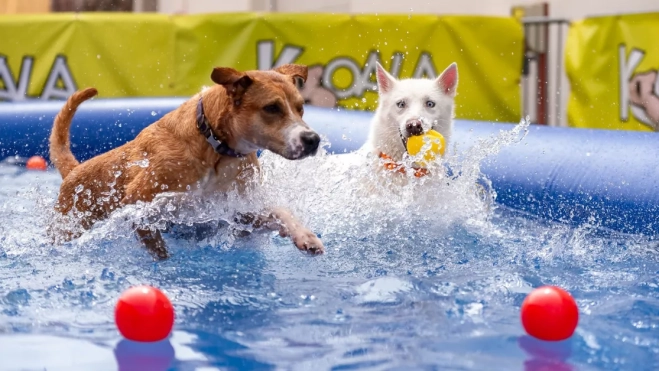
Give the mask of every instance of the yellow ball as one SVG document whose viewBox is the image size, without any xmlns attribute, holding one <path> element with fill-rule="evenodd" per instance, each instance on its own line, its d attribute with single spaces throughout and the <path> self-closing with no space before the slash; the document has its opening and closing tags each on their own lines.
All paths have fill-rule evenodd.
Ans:
<svg viewBox="0 0 659 371">
<path fill-rule="evenodd" d="M 409 137 L 407 141 L 407 150 L 410 155 L 415 156 L 421 151 L 426 143 L 431 142 L 430 146 L 426 151 L 423 158 L 426 162 L 430 162 L 434 161 L 436 154 L 444 155 L 445 151 L 445 139 L 440 133 L 434 130 L 430 130 L 426 133 L 427 134 Z"/>
</svg>

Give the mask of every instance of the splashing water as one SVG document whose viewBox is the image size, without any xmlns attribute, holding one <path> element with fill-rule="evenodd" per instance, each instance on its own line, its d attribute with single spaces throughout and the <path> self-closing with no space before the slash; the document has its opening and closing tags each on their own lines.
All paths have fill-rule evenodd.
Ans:
<svg viewBox="0 0 659 371">
<path fill-rule="evenodd" d="M 577 228 L 535 220 L 492 203 L 496 196 L 479 170 L 481 161 L 526 135 L 527 121 L 455 154 L 449 154 L 430 166 L 432 175 L 416 179 L 412 174 L 384 174 L 378 159 L 362 151 L 341 155 L 326 155 L 291 162 L 267 152 L 262 155 L 261 180 L 247 200 L 232 194 L 207 200 L 164 193 L 150 204 L 132 205 L 119 210 L 74 241 L 54 246 L 45 233 L 61 180 L 56 172 L 35 173 L 22 171 L 14 166 L 0 166 L 0 322 L 0 333 L 46 333 L 92 340 L 111 348 L 118 338 L 113 322 L 113 307 L 119 294 L 131 285 L 147 283 L 163 288 L 177 309 L 175 342 L 187 333 L 189 353 L 177 352 L 176 367 L 295 368 L 390 368 L 519 369 L 548 365 L 552 368 L 647 369 L 659 353 L 659 288 L 657 243 L 645 237 L 608 234 L 592 226 Z M 580 327 L 565 352 L 552 353 L 525 338 L 519 323 L 519 306 L 531 288 L 543 284 L 558 284 L 576 297 L 581 313 Z M 256 211 L 272 205 L 286 206 L 323 239 L 328 253 L 314 259 L 298 252 L 290 241 L 270 233 L 255 233 L 245 238 L 236 237 L 233 210 Z M 133 237 L 133 224 L 166 230 L 165 237 L 172 254 L 172 259 L 155 265 Z M 77 196 L 86 197 L 84 187 Z"/>
<path fill-rule="evenodd" d="M 317 156 L 300 161 L 286 161 L 271 153 L 262 155 L 263 183 L 260 189 L 264 202 L 288 206 L 331 240 L 344 240 L 348 238 L 399 239 L 402 243 L 416 237 L 416 243 L 435 249 L 436 239 L 445 237 L 448 228 L 458 225 L 484 225 L 491 214 L 495 194 L 480 171 L 480 162 L 504 147 L 523 139 L 528 129 L 529 121 L 523 121 L 518 125 L 489 140 L 484 140 L 461 155 L 449 155 L 428 165 L 431 175 L 416 179 L 411 171 L 404 174 L 388 172 L 383 169 L 378 157 L 363 150 L 341 155 L 327 155 L 324 150 Z M 415 159 L 407 158 L 402 161 L 410 169 Z"/>
</svg>

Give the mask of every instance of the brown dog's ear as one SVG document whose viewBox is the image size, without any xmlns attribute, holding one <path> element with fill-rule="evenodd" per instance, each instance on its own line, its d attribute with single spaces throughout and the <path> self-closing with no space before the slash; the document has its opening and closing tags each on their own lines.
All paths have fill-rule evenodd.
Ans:
<svg viewBox="0 0 659 371">
<path fill-rule="evenodd" d="M 232 98 L 235 105 L 239 105 L 242 97 L 245 92 L 251 85 L 253 81 L 248 75 L 243 72 L 238 71 L 232 68 L 224 67 L 214 68 L 210 78 L 216 83 L 223 86 Z"/>
<path fill-rule="evenodd" d="M 290 64 L 285 64 L 274 69 L 274 71 L 287 75 L 292 76 L 297 86 L 297 79 L 301 79 L 303 83 L 306 82 L 308 75 L 308 68 L 306 65 Z"/>
</svg>

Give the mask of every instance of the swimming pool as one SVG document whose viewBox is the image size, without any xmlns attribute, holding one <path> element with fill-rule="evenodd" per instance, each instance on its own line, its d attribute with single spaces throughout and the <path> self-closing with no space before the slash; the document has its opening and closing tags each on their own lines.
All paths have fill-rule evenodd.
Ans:
<svg viewBox="0 0 659 371">
<path fill-rule="evenodd" d="M 472 191 L 484 157 L 509 145 L 511 129 L 449 161 L 463 175 L 454 181 L 410 186 L 397 191 L 382 189 L 369 198 L 355 191 L 370 174 L 359 154 L 325 155 L 293 163 L 264 152 L 264 192 L 287 204 L 324 239 L 328 253 L 316 258 L 301 254 L 285 239 L 265 233 L 235 240 L 225 227 L 215 228 L 227 211 L 216 203 L 174 205 L 164 198 L 153 204 L 126 208 L 76 241 L 60 246 L 50 246 L 44 231 L 60 180 L 56 172 L 30 172 L 9 164 L 0 169 L 0 369 L 34 369 L 101 370 L 147 364 L 153 369 L 199 370 L 222 369 L 469 369 L 480 370 L 655 369 L 659 364 L 659 251 L 654 237 L 605 229 L 595 223 L 574 226 L 545 219 L 501 205 L 489 205 Z M 117 295 L 133 284 L 151 284 L 164 290 L 175 305 L 177 315 L 174 334 L 168 341 L 147 346 L 122 341 L 113 324 L 113 310 Z M 569 290 L 578 302 L 581 316 L 579 326 L 571 341 L 545 344 L 526 337 L 519 323 L 519 306 L 531 288 L 552 283 Z M 136 244 L 129 228 L 130 222 L 147 220 L 171 228 L 166 238 L 173 251 L 172 259 L 155 265 Z"/>
</svg>

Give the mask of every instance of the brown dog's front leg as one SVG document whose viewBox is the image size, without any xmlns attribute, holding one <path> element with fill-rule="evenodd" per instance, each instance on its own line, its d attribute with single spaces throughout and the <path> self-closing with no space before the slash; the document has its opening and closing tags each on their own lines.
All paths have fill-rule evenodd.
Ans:
<svg viewBox="0 0 659 371">
<path fill-rule="evenodd" d="M 138 228 L 136 231 L 138 238 L 143 245 L 154 258 L 161 261 L 169 258 L 169 254 L 167 250 L 166 245 L 159 230 L 152 231 L 148 229 L 144 229 Z M 151 202 L 156 194 L 149 192 L 149 188 L 145 186 L 145 182 L 141 182 L 142 176 L 132 182 L 126 189 L 125 195 L 121 202 L 122 205 L 133 204 L 138 201 Z"/>
<path fill-rule="evenodd" d="M 153 231 L 146 229 L 137 229 L 136 233 L 140 241 L 154 258 L 161 261 L 169 258 L 169 254 L 167 250 L 166 245 L 159 230 Z"/>
<path fill-rule="evenodd" d="M 266 215 L 240 214 L 236 221 L 243 224 L 252 224 L 254 228 L 266 228 L 278 231 L 281 237 L 290 237 L 295 245 L 299 250 L 306 251 L 315 254 L 324 254 L 324 247 L 320 239 L 310 230 L 304 226 L 287 210 L 283 208 L 276 208 Z"/>
</svg>

